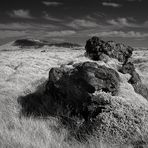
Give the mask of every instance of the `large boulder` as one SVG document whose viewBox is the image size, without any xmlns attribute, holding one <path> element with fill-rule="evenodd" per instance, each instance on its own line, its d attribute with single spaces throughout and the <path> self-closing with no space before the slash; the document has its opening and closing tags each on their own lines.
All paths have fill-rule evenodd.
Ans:
<svg viewBox="0 0 148 148">
<path fill-rule="evenodd" d="M 129 73 L 131 76 L 132 74 L 135 70 L 135 67 L 133 63 L 132 62 L 128 62 L 128 63 L 123 64 L 121 68 L 120 67 L 119 71 L 124 74 Z"/>
<path fill-rule="evenodd" d="M 101 66 L 93 62 L 83 62 L 85 63 L 81 63 L 74 65 L 73 64 L 73 68 L 67 68 L 63 67 L 57 68 L 52 68 L 49 73 L 49 77 L 48 82 L 46 86 L 46 93 L 49 93 L 57 104 L 60 104 L 65 110 L 69 111 L 69 115 L 72 116 L 79 115 L 85 119 L 86 120 L 93 114 L 92 111 L 93 105 L 94 107 L 93 100 L 93 95 L 96 91 L 100 91 L 101 90 L 105 92 L 109 92 L 113 95 L 116 95 L 118 91 L 120 78 L 119 77 L 118 73 L 114 70 L 106 67 L 105 66 Z"/>
<path fill-rule="evenodd" d="M 131 56 L 133 51 L 133 48 L 129 46 L 125 46 L 124 44 L 118 44 L 120 43 L 116 44 L 115 42 L 111 41 L 106 42 L 97 37 L 93 37 L 87 41 L 86 44 L 85 48 L 86 50 L 87 55 L 91 57 L 94 60 L 100 60 L 104 54 L 109 56 L 109 57 L 117 59 L 121 62 L 126 63 Z"/>
</svg>

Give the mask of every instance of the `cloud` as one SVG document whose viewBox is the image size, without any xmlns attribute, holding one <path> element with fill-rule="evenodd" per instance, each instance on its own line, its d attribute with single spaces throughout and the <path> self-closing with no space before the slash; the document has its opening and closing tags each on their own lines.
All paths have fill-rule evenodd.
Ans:
<svg viewBox="0 0 148 148">
<path fill-rule="evenodd" d="M 98 25 L 96 22 L 88 20 L 82 19 L 76 19 L 74 20 L 67 25 L 68 26 L 76 29 L 83 28 L 91 28 L 99 26 Z"/>
<path fill-rule="evenodd" d="M 65 39 L 63 38 L 51 38 L 50 40 L 54 42 L 65 42 Z"/>
<path fill-rule="evenodd" d="M 30 30 L 0 30 L 0 39 L 10 38 L 19 37 L 25 37 L 38 38 L 42 39 L 43 38 L 51 37 L 55 39 L 55 38 L 62 37 L 71 36 L 77 33 L 73 30 L 68 30 L 54 31 L 51 30 L 50 32 L 48 29 L 42 30 L 38 29 L 40 30 L 32 30 L 28 29 Z"/>
<path fill-rule="evenodd" d="M 43 18 L 50 21 L 58 22 L 62 22 L 63 20 L 50 16 L 47 12 L 43 11 L 45 12 L 43 12 L 44 14 Z"/>
<path fill-rule="evenodd" d="M 58 6 L 63 4 L 59 2 L 55 2 L 43 1 L 42 3 L 47 6 Z"/>
<path fill-rule="evenodd" d="M 144 23 L 144 27 L 148 27 L 148 21 L 145 21 Z"/>
<path fill-rule="evenodd" d="M 115 26 L 122 27 L 138 27 L 140 26 L 133 23 L 131 23 L 126 19 L 128 18 L 118 18 L 116 19 L 112 19 L 107 21 L 107 23 L 108 23 Z"/>
<path fill-rule="evenodd" d="M 129 19 L 125 18 L 119 18 L 115 19 L 107 20 L 107 23 L 115 27 L 120 28 L 126 27 L 139 28 L 148 28 L 148 21 L 147 21 L 140 23 L 137 24 L 136 22 L 135 24 L 135 19 L 133 18 L 127 18 Z M 132 22 L 133 20 L 134 22 L 134 23 Z"/>
<path fill-rule="evenodd" d="M 17 18 L 22 18 L 29 19 L 33 19 L 33 17 L 31 15 L 29 10 L 17 9 L 19 10 L 13 10 L 12 12 L 8 13 L 10 17 Z"/>
<path fill-rule="evenodd" d="M 12 37 L 18 37 L 25 36 L 28 34 L 24 31 L 14 31 L 10 30 L 12 31 L 8 30 L 0 30 L 0 39 L 2 39 Z"/>
<path fill-rule="evenodd" d="M 14 22 L 12 23 L 0 23 L 0 39 L 2 39 L 12 37 L 22 37 L 22 36 L 34 38 L 39 38 L 39 39 L 51 37 L 54 38 L 72 36 L 76 34 L 77 32 L 75 30 L 69 29 L 64 29 L 65 27 L 60 26 L 62 25 L 58 25 L 59 23 L 57 25 L 55 24 L 43 23 L 45 24 L 33 23 Z"/>
<path fill-rule="evenodd" d="M 126 0 L 129 2 L 133 2 L 138 0 Z"/>
<path fill-rule="evenodd" d="M 132 31 L 127 32 L 119 31 L 111 31 L 109 32 L 103 32 L 92 34 L 90 35 L 93 36 L 108 37 L 114 37 L 129 38 L 143 38 L 148 37 L 148 33 L 144 33 Z"/>
<path fill-rule="evenodd" d="M 16 22 L 12 23 L 0 23 L 0 29 L 3 30 L 22 30 L 29 29 L 33 27 L 31 24 L 23 23 L 19 23 Z"/>
<path fill-rule="evenodd" d="M 12 23 L 0 23 L 0 30 L 26 30 L 27 28 L 28 32 L 30 29 L 31 31 L 36 30 L 43 30 L 52 29 L 52 30 L 56 28 L 57 30 L 58 28 L 59 27 L 51 24 L 45 24 L 31 23 L 24 23 L 18 22 L 14 22 Z"/>
<path fill-rule="evenodd" d="M 64 30 L 60 31 L 53 31 L 49 32 L 44 36 L 47 37 L 61 37 L 68 36 L 76 34 L 77 33 L 73 30 Z"/>
<path fill-rule="evenodd" d="M 102 4 L 103 6 L 107 6 L 117 8 L 123 6 L 121 4 L 110 2 L 103 2 Z"/>
</svg>

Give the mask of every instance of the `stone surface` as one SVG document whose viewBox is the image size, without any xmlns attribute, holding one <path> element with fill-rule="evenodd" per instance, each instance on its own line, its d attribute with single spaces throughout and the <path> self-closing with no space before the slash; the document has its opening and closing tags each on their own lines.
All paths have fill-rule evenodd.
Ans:
<svg viewBox="0 0 148 148">
<path fill-rule="evenodd" d="M 128 73 L 132 75 L 132 74 L 135 70 L 134 64 L 132 62 L 128 62 L 128 63 L 122 65 L 121 69 L 119 69 L 120 72 L 124 74 Z"/>
<path fill-rule="evenodd" d="M 89 111 L 88 106 L 90 107 L 89 108 L 93 108 L 94 104 L 92 103 L 93 97 L 93 93 L 95 93 L 95 91 L 99 91 L 101 90 L 105 92 L 109 92 L 113 94 L 111 95 L 115 95 L 118 91 L 119 83 L 120 79 L 118 73 L 112 69 L 108 68 L 104 66 L 100 66 L 93 62 L 83 62 L 85 63 L 81 63 L 74 65 L 74 68 L 70 69 L 62 67 L 63 68 L 52 68 L 49 73 L 49 78 L 48 82 L 46 86 L 46 93 L 49 93 L 55 101 L 56 102 L 61 105 L 70 112 L 69 114 L 73 116 L 74 115 L 79 115 L 86 119 L 86 121 L 90 114 L 91 115 L 92 115 L 91 111 Z"/>
<path fill-rule="evenodd" d="M 131 77 L 128 82 L 134 87 L 135 92 L 136 92 L 140 94 L 147 99 L 148 99 L 148 88 L 143 84 L 139 75 L 136 71 L 133 63 L 129 62 L 127 63 L 122 65 L 122 67 L 119 71 L 125 74 L 128 73 L 132 76 Z"/>
<path fill-rule="evenodd" d="M 85 48 L 86 50 L 87 55 L 94 60 L 101 60 L 102 54 L 105 54 L 112 58 L 116 58 L 117 59 L 121 62 L 126 63 L 131 56 L 133 51 L 133 48 L 129 46 L 125 46 L 124 44 L 118 44 L 120 43 L 116 44 L 115 42 L 111 41 L 106 42 L 97 37 L 93 37 L 87 41 L 86 44 Z"/>
</svg>

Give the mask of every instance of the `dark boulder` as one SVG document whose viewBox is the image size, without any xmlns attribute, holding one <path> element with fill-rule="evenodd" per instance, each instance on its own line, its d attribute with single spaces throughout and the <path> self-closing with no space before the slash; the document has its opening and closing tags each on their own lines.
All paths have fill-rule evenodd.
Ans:
<svg viewBox="0 0 148 148">
<path fill-rule="evenodd" d="M 148 88 L 143 84 L 139 75 L 136 71 L 133 63 L 129 62 L 125 64 L 123 64 L 121 69 L 119 69 L 119 71 L 125 74 L 128 73 L 132 76 L 131 77 L 128 82 L 134 87 L 135 93 L 136 91 L 139 95 L 140 94 L 147 99 L 148 99 Z"/>
<path fill-rule="evenodd" d="M 86 121 L 92 113 L 89 111 L 88 107 L 89 105 L 89 108 L 93 108 L 94 105 L 92 99 L 93 101 L 93 93 L 96 91 L 102 90 L 103 91 L 112 93 L 112 95 L 116 95 L 118 91 L 119 83 L 120 79 L 118 73 L 112 69 L 108 68 L 104 66 L 100 66 L 93 62 L 83 62 L 85 63 L 81 63 L 74 65 L 74 68 L 70 69 L 62 67 L 60 68 L 52 68 L 49 73 L 49 78 L 48 82 L 46 86 L 46 93 L 49 93 L 57 104 L 60 104 L 67 111 L 68 111 L 70 116 L 81 115 L 79 116 L 83 117 Z"/>
<path fill-rule="evenodd" d="M 105 42 L 99 38 L 97 37 L 93 37 L 87 41 L 85 46 L 86 52 L 93 60 L 99 60 L 101 55 L 102 49 L 100 48 Z"/>
<path fill-rule="evenodd" d="M 111 41 L 106 42 L 97 37 L 93 37 L 87 41 L 86 44 L 85 48 L 86 50 L 87 55 L 94 60 L 101 60 L 102 54 L 105 54 L 112 58 L 116 58 L 117 59 L 121 62 L 126 63 L 131 56 L 133 51 L 133 48 L 129 47 L 131 46 L 126 46 L 123 44 L 118 44 L 120 43 L 116 44 L 115 42 Z"/>
<path fill-rule="evenodd" d="M 148 88 L 143 84 L 139 75 L 136 71 L 133 71 L 133 72 L 129 81 L 128 81 L 131 85 L 132 83 L 132 86 L 134 87 L 135 93 L 136 91 L 139 95 L 140 94 L 148 100 Z"/>
<path fill-rule="evenodd" d="M 132 75 L 132 74 L 135 70 L 135 67 L 133 63 L 132 62 L 128 62 L 128 63 L 123 64 L 121 68 L 120 67 L 119 71 L 124 74 L 128 73 Z"/>
</svg>

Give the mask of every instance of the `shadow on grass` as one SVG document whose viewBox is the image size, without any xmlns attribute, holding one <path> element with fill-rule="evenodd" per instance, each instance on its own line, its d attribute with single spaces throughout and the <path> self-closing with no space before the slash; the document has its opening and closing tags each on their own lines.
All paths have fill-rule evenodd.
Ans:
<svg viewBox="0 0 148 148">
<path fill-rule="evenodd" d="M 20 115 L 23 116 L 30 117 L 28 116 L 38 117 L 42 117 L 40 116 L 45 117 L 51 115 L 52 115 L 54 108 L 53 103 L 51 102 L 52 100 L 50 95 L 45 93 L 45 88 L 46 82 L 44 82 L 40 85 L 39 85 L 34 93 L 28 94 L 25 96 L 21 96 L 18 98 L 18 102 L 21 106 Z"/>
<path fill-rule="evenodd" d="M 84 143 L 88 142 L 91 137 L 96 133 L 98 127 L 99 127 L 101 123 L 100 119 L 99 121 L 96 120 L 86 121 L 77 117 L 69 116 L 68 111 L 63 108 L 62 105 L 56 103 L 57 101 L 58 100 L 54 100 L 50 94 L 45 91 L 46 85 L 47 82 L 45 80 L 43 83 L 39 85 L 34 93 L 29 94 L 25 96 L 20 96 L 18 99 L 18 103 L 19 103 L 21 107 L 20 114 L 23 117 L 31 117 L 39 119 L 45 118 L 45 119 L 52 116 L 57 118 L 59 122 L 59 124 L 58 128 L 64 128 L 67 130 L 67 134 L 65 138 L 65 141 L 69 141 L 68 142 L 77 140 L 79 142 Z M 142 148 L 144 147 L 142 146 L 147 144 L 145 142 L 141 140 L 140 143 L 132 143 L 132 146 L 135 148 L 139 148 L 136 146 L 139 146 L 141 148 Z M 59 133 L 60 130 L 56 128 L 56 130 L 54 127 L 53 130 L 55 129 L 55 131 Z M 101 134 L 97 133 L 97 139 L 99 139 Z"/>
<path fill-rule="evenodd" d="M 33 93 L 28 94 L 24 96 L 20 96 L 17 101 L 19 102 L 17 103 L 21 106 L 20 113 L 20 117 L 31 117 L 40 119 L 45 118 L 45 119 L 49 117 L 55 117 L 59 119 L 59 122 L 62 127 L 63 128 L 67 129 L 68 133 L 68 137 L 65 138 L 69 140 L 75 139 L 81 142 L 86 142 L 90 134 L 91 136 L 92 134 L 92 123 L 84 121 L 84 119 L 80 119 L 77 117 L 70 117 L 67 110 L 66 110 L 61 106 L 63 105 L 58 104 L 56 100 L 54 100 L 50 94 L 45 91 L 47 81 L 45 81 L 37 87 L 35 92 Z"/>
</svg>

